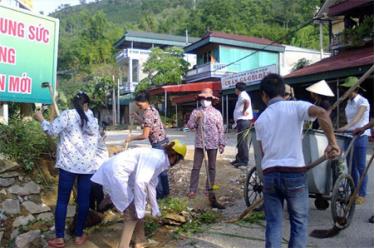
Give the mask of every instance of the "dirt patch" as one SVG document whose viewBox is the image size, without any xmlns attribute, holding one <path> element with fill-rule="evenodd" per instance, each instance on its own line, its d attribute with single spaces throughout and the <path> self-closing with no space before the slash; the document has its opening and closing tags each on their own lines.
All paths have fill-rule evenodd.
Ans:
<svg viewBox="0 0 375 248">
<path fill-rule="evenodd" d="M 189 190 L 190 178 L 191 171 L 193 164 L 193 151 L 189 150 L 188 155 L 184 161 L 169 170 L 170 190 L 170 196 L 187 199 L 191 208 L 204 210 L 210 208 L 208 200 L 205 194 L 205 189 L 206 171 L 203 164 L 200 173 L 199 190 L 196 198 L 191 200 L 186 197 Z M 227 208 L 231 208 L 237 202 L 243 199 L 243 188 L 245 177 L 245 173 L 231 166 L 229 162 L 224 160 L 218 156 L 216 179 L 216 184 L 220 187 L 215 192 L 220 202 L 224 204 Z M 90 234 L 90 247 L 99 247 L 108 248 L 117 247 L 120 238 L 123 225 L 121 222 L 109 225 L 102 225 L 94 230 Z M 162 247 L 177 247 L 178 241 L 187 237 L 175 234 L 176 228 L 162 226 L 156 230 L 149 240 L 151 243 L 149 247 L 161 248 Z M 234 217 L 231 211 L 220 211 L 224 219 L 230 219 Z M 112 146 L 109 153 L 115 153 L 121 149 L 121 146 Z"/>
</svg>

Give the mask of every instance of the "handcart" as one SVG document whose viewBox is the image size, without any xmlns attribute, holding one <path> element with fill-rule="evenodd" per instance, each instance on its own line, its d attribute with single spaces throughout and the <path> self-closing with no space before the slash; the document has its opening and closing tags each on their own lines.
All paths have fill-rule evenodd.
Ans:
<svg viewBox="0 0 375 248">
<path fill-rule="evenodd" d="M 334 222 L 345 214 L 344 212 L 355 189 L 354 181 L 351 176 L 351 163 L 347 164 L 347 161 L 352 161 L 353 151 L 353 145 L 355 138 L 348 134 L 336 134 L 337 143 L 343 150 L 342 154 L 338 160 L 327 160 L 318 166 L 312 169 L 307 172 L 309 195 L 311 198 L 315 198 L 315 205 L 318 210 L 326 210 L 329 206 L 329 200 L 331 203 L 331 214 Z M 255 139 L 255 129 L 251 129 L 251 143 L 253 148 L 255 164 L 248 173 L 245 184 L 244 191 L 244 197 L 247 207 L 251 206 L 255 201 L 263 197 L 263 178 L 261 166 L 261 151 L 260 144 Z M 323 131 L 310 129 L 304 131 L 303 142 L 303 150 L 306 165 L 317 159 L 323 154 L 328 143 Z M 347 227 L 350 223 L 356 206 L 354 204 L 349 211 L 346 217 L 348 221 L 343 228 Z"/>
</svg>

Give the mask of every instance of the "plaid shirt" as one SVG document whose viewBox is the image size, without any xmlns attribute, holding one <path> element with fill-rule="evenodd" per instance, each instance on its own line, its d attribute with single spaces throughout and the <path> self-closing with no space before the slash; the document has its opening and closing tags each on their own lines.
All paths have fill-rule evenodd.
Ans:
<svg viewBox="0 0 375 248">
<path fill-rule="evenodd" d="M 223 119 L 221 114 L 218 110 L 211 106 L 206 108 L 200 107 L 193 111 L 187 124 L 188 128 L 196 130 L 195 147 L 199 148 L 203 148 L 203 142 L 201 129 L 200 124 L 200 120 L 198 120 L 197 116 L 199 112 L 203 113 L 203 127 L 205 140 L 204 141 L 206 149 L 218 149 L 219 146 L 225 146 L 224 130 L 223 123 Z"/>
</svg>

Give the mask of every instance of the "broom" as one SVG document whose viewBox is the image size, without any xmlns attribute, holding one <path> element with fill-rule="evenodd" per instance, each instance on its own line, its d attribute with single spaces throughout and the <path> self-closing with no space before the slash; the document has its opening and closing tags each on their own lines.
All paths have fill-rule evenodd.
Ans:
<svg viewBox="0 0 375 248">
<path fill-rule="evenodd" d="M 203 127 L 204 115 L 201 111 L 202 115 L 200 119 L 199 125 L 202 136 L 202 144 L 203 148 L 204 164 L 207 176 L 208 194 L 209 199 L 211 206 L 212 207 L 216 207 L 220 209 L 225 209 L 225 207 L 218 202 L 215 195 L 214 190 L 218 189 L 219 187 L 211 184 L 211 179 L 209 173 L 208 161 L 205 140 L 204 125 Z"/>
</svg>

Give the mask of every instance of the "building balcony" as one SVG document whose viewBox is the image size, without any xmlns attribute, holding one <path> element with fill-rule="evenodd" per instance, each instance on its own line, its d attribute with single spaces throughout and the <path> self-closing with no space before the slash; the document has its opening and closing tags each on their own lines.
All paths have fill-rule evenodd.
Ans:
<svg viewBox="0 0 375 248">
<path fill-rule="evenodd" d="M 131 93 L 135 92 L 135 89 L 138 84 L 138 82 L 125 82 L 120 88 L 120 93 L 121 95 L 129 93 Z"/>
<path fill-rule="evenodd" d="M 228 70 L 226 69 L 228 69 L 225 64 L 216 63 L 210 64 L 212 63 L 208 63 L 206 64 L 198 65 L 194 66 L 191 70 L 187 71 L 185 78 L 184 78 L 186 82 L 193 82 L 211 78 L 220 78 L 226 74 Z"/>
<path fill-rule="evenodd" d="M 138 59 L 143 56 L 149 56 L 149 55 L 151 52 L 151 50 L 140 49 L 126 48 L 128 49 L 124 49 L 116 53 L 115 58 L 116 58 L 116 62 L 118 63 L 124 60 L 129 58 L 133 58 Z"/>
</svg>

